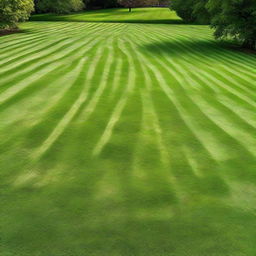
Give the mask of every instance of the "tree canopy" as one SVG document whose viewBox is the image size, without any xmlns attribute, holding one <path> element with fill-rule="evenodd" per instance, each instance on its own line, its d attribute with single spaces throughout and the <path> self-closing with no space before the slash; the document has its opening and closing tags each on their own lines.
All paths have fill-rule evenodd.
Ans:
<svg viewBox="0 0 256 256">
<path fill-rule="evenodd" d="M 242 43 L 246 47 L 252 49 L 256 49 L 256 1 L 254 0 L 208 0 L 207 7 L 210 12 L 212 17 L 211 21 L 211 25 L 215 30 L 214 34 L 216 38 L 231 38 L 236 40 Z"/>
<path fill-rule="evenodd" d="M 187 22 L 210 23 L 211 27 L 215 29 L 215 33 L 214 34 L 217 39 L 222 39 L 227 38 L 236 40 L 244 46 L 251 49 L 256 49 L 256 0 L 172 0 L 170 5 L 172 9 L 176 11 L 179 16 Z"/>
</svg>

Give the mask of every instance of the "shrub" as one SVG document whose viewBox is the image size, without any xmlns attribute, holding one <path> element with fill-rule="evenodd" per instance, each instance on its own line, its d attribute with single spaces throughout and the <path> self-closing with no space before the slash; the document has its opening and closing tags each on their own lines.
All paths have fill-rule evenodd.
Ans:
<svg viewBox="0 0 256 256">
<path fill-rule="evenodd" d="M 0 3 L 0 28 L 3 29 L 13 29 L 17 28 L 17 24 L 18 22 L 27 20 L 29 17 L 34 8 L 34 5 L 33 0 L 1 0 Z"/>
</svg>

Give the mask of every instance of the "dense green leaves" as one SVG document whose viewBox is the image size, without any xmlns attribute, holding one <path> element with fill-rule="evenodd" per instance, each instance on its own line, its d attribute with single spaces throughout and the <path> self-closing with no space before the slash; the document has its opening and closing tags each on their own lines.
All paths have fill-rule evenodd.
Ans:
<svg viewBox="0 0 256 256">
<path fill-rule="evenodd" d="M 34 10 L 34 5 L 33 0 L 1 0 L 0 3 L 0 29 L 12 29 L 17 28 L 17 23 L 20 21 L 24 21 L 29 18 L 30 13 Z"/>
<path fill-rule="evenodd" d="M 56 1 L 48 0 L 38 0 L 36 3 L 36 8 L 37 12 L 44 12 L 63 13 L 68 13 L 81 10 L 84 8 L 84 4 L 82 0 L 54 0 Z"/>
<path fill-rule="evenodd" d="M 210 16 L 209 11 L 206 7 L 208 0 L 194 0 L 193 9 L 193 14 L 197 22 L 201 24 L 209 24 L 210 22 Z"/>
<path fill-rule="evenodd" d="M 207 6 L 211 13 L 212 17 L 212 27 L 215 28 L 215 38 L 230 38 L 235 39 L 240 42 L 246 47 L 252 49 L 256 49 L 256 0 L 224 0 L 226 1 L 218 0 L 209 0 Z"/>
<path fill-rule="evenodd" d="M 203 24 L 209 24 L 210 20 L 209 19 L 209 14 L 207 10 L 205 5 L 206 5 L 207 0 L 172 0 L 170 4 L 171 9 L 176 11 L 177 13 L 184 21 L 189 22 L 197 22 Z"/>
<path fill-rule="evenodd" d="M 171 5 L 171 9 L 175 10 L 179 16 L 187 22 L 210 23 L 215 30 L 214 36 L 218 39 L 228 38 L 236 40 L 244 46 L 251 49 L 256 49 L 256 0 L 172 0 Z"/>
<path fill-rule="evenodd" d="M 185 0 L 187 1 L 179 0 L 175 0 L 171 2 L 170 6 L 172 10 L 176 11 L 179 16 L 184 20 L 187 22 L 191 22 L 195 21 L 195 18 L 193 14 L 193 6 L 194 0 Z"/>
</svg>

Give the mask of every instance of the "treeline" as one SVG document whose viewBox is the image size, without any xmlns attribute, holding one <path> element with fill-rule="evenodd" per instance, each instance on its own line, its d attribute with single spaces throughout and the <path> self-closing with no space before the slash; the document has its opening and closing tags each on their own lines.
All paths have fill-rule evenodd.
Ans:
<svg viewBox="0 0 256 256">
<path fill-rule="evenodd" d="M 88 10 L 89 9 L 109 8 L 122 7 L 134 7 L 153 6 L 168 6 L 169 4 L 169 0 L 88 0 L 86 4 Z"/>
<path fill-rule="evenodd" d="M 56 1 L 50 0 L 34 0 L 35 4 L 35 12 L 40 13 L 50 12 L 53 13 L 68 13 L 81 10 L 84 9 L 102 9 L 106 8 L 127 7 L 129 8 L 136 7 L 151 6 L 156 5 L 160 5 L 165 2 L 166 4 L 166 0 L 54 0 Z"/>
<path fill-rule="evenodd" d="M 117 0 L 118 4 L 119 4 L 124 7 L 129 8 L 130 13 L 132 9 L 132 8 L 139 7 L 155 6 L 159 6 L 163 5 L 166 1 L 162 0 Z M 169 0 L 167 5 L 168 7 L 169 2 Z"/>
<path fill-rule="evenodd" d="M 117 7 L 119 3 L 118 4 L 118 0 L 0 0 L 0 29 L 12 30 L 17 28 L 17 23 L 27 20 L 32 12 L 41 13 L 45 13 L 49 12 L 59 14 L 65 14 L 73 12 L 80 11 L 87 8 L 86 7 L 94 9 L 95 8 L 104 8 Z"/>
<path fill-rule="evenodd" d="M 72 12 L 80 11 L 84 9 L 94 9 L 109 8 L 118 7 L 118 0 L 54 0 L 56 1 L 50 0 L 35 0 L 35 12 L 38 13 L 44 13 L 48 12 L 60 14 L 64 14 Z"/>
<path fill-rule="evenodd" d="M 174 9 L 182 19 L 187 22 L 196 22 L 202 24 L 210 24 L 215 30 L 214 34 L 216 39 L 230 39 L 235 40 L 241 44 L 245 47 L 251 49 L 256 49 L 256 0 L 171 0 L 170 6 L 173 11 Z"/>
</svg>

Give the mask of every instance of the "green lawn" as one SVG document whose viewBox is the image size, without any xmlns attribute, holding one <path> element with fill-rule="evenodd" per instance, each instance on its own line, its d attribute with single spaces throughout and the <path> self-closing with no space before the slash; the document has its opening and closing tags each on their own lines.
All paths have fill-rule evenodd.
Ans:
<svg viewBox="0 0 256 256">
<path fill-rule="evenodd" d="M 225 46 L 214 41 L 211 30 L 206 26 L 174 24 L 150 24 L 55 22 L 29 22 L 22 25 L 23 33 L 0 37 L 0 256 L 7 256 L 256 256 L 256 228 L 256 56 Z M 152 20 L 158 19 L 158 10 L 152 9 Z M 151 10 L 146 8 L 145 16 Z"/>
<path fill-rule="evenodd" d="M 71 21 L 82 22 L 86 21 L 89 22 L 93 22 L 124 23 L 122 22 L 129 23 L 167 23 L 165 24 L 174 23 L 182 23 L 182 20 L 177 16 L 175 12 L 171 12 L 168 8 L 134 8 L 130 14 L 127 9 L 108 9 L 78 13 L 67 15 L 43 14 L 38 14 L 31 17 L 31 21 Z"/>
</svg>

